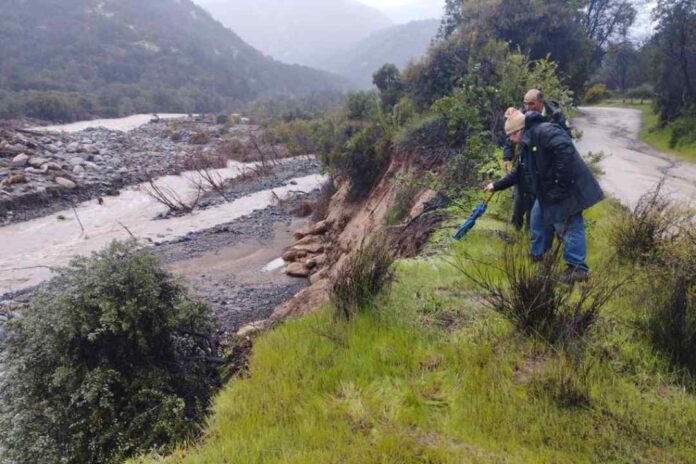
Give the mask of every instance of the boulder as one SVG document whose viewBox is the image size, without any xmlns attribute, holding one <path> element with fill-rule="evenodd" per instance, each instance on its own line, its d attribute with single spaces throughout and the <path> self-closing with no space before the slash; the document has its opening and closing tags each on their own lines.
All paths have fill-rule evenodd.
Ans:
<svg viewBox="0 0 696 464">
<path fill-rule="evenodd" d="M 53 162 L 47 162 L 41 166 L 42 172 L 46 172 L 50 170 L 62 170 L 62 166 L 57 163 Z"/>
<path fill-rule="evenodd" d="M 33 167 L 38 168 L 39 168 L 43 165 L 49 161 L 48 159 L 36 156 L 37 157 L 32 157 L 28 160 L 28 164 Z"/>
<path fill-rule="evenodd" d="M 61 177 L 55 177 L 55 182 L 60 186 L 66 189 L 75 189 L 77 186 L 77 184 L 71 180 Z"/>
<path fill-rule="evenodd" d="M 85 160 L 81 157 L 73 157 L 69 159 L 70 164 L 71 164 L 75 166 L 80 166 L 84 164 L 85 162 Z"/>
<path fill-rule="evenodd" d="M 72 172 L 77 175 L 81 176 L 84 175 L 85 171 L 85 169 L 84 167 L 80 165 L 75 165 L 72 171 Z"/>
<path fill-rule="evenodd" d="M 22 167 L 26 166 L 29 160 L 30 159 L 28 155 L 24 153 L 20 153 L 13 158 L 12 161 L 13 166 L 18 167 Z"/>
<path fill-rule="evenodd" d="M 297 246 L 310 245 L 324 244 L 324 239 L 319 236 L 309 235 L 297 241 L 295 245 Z"/>
<path fill-rule="evenodd" d="M 298 250 L 294 248 L 290 248 L 283 254 L 282 259 L 286 262 L 294 262 L 298 260 L 307 256 L 308 252 L 304 250 Z"/>
<path fill-rule="evenodd" d="M 304 251 L 310 254 L 319 254 L 325 252 L 325 247 L 323 243 L 314 243 L 312 244 L 308 244 L 296 245 L 292 248 L 299 251 Z"/>
<path fill-rule="evenodd" d="M 294 234 L 295 240 L 300 240 L 308 236 L 313 235 L 322 235 L 326 233 L 330 227 L 331 223 L 325 220 L 316 223 L 316 224 L 297 230 Z"/>
<path fill-rule="evenodd" d="M 310 271 L 305 264 L 297 262 L 288 265 L 286 269 L 286 274 L 292 277 L 306 278 L 310 275 Z"/>
<path fill-rule="evenodd" d="M 72 142 L 67 145 L 66 150 L 69 153 L 77 153 L 81 151 L 82 151 L 80 146 L 78 142 Z"/>
</svg>

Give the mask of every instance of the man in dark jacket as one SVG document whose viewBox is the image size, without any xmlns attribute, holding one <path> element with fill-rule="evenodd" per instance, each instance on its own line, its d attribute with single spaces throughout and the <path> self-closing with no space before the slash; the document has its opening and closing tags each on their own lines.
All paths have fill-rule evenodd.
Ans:
<svg viewBox="0 0 696 464">
<path fill-rule="evenodd" d="M 551 101 L 546 101 L 541 91 L 535 89 L 531 89 L 525 94 L 523 102 L 524 106 L 523 112 L 536 112 L 542 115 L 545 121 L 557 124 L 565 130 L 571 135 L 571 130 L 567 123 L 566 119 L 557 102 Z M 511 222 L 519 231 L 524 225 L 526 216 L 528 226 L 535 199 L 528 186 L 522 178 L 516 187 L 513 194 L 513 213 Z M 505 172 L 509 173 L 512 167 L 521 161 L 519 146 L 515 144 L 508 138 L 505 145 L 503 155 L 503 164 Z"/>
<path fill-rule="evenodd" d="M 552 246 L 554 233 L 558 233 L 563 239 L 563 257 L 568 266 L 564 280 L 570 283 L 586 279 L 590 270 L 586 262 L 586 241 L 582 212 L 604 199 L 604 195 L 597 181 L 579 154 L 566 130 L 556 124 L 545 122 L 544 117 L 536 112 L 529 112 L 525 115 L 520 112 L 511 112 L 506 124 L 506 133 L 514 143 L 519 143 L 523 146 L 522 154 L 532 188 L 537 198 L 531 213 L 532 257 L 539 260 Z M 486 190 L 490 192 L 503 190 L 517 184 L 524 174 L 520 164 L 504 178 L 487 186 Z"/>
</svg>

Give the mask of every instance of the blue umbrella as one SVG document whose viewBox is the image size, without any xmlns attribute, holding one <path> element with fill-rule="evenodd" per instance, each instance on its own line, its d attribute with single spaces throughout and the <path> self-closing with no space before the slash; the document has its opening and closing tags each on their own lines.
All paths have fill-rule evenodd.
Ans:
<svg viewBox="0 0 696 464">
<path fill-rule="evenodd" d="M 484 215 L 487 209 L 488 204 L 492 199 L 494 194 L 491 194 L 488 199 L 482 202 L 473 210 L 472 214 L 459 228 L 457 232 L 454 237 L 456 240 L 460 240 L 475 226 L 476 222 L 480 217 Z"/>
</svg>

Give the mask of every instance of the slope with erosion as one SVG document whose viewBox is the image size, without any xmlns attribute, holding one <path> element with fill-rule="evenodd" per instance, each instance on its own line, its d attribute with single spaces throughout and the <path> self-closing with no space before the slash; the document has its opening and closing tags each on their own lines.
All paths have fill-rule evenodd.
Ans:
<svg viewBox="0 0 696 464">
<path fill-rule="evenodd" d="M 352 320 L 339 321 L 332 317 L 326 294 L 329 280 L 321 279 L 271 317 L 277 327 L 257 337 L 247 372 L 230 383 L 217 397 L 203 440 L 161 459 L 142 458 L 134 462 L 197 463 L 228 462 L 511 462 L 692 462 L 696 457 L 696 398 L 640 330 L 640 304 L 646 293 L 647 270 L 620 290 L 603 310 L 578 359 L 538 339 L 520 334 L 504 316 L 486 307 L 477 287 L 460 271 L 478 268 L 496 277 L 506 241 L 516 240 L 505 224 L 509 211 L 508 198 L 501 195 L 471 234 L 461 242 L 453 242 L 450 233 L 468 213 L 451 207 L 446 227 L 427 238 L 437 227 L 424 227 L 422 235 L 402 225 L 391 235 L 426 247 L 426 253 L 404 252 L 395 265 L 396 282 Z M 362 204 L 347 204 L 344 184 L 333 198 L 323 245 L 337 268 L 363 243 L 385 226 L 384 219 L 397 194 L 393 176 L 419 164 L 415 157 L 393 159 L 384 177 Z M 589 211 L 591 264 L 596 270 L 595 279 L 615 279 L 638 270 L 608 258 L 614 254 L 607 237 L 621 206 L 609 200 Z M 432 192 L 421 191 L 411 215 L 413 219 Z"/>
</svg>

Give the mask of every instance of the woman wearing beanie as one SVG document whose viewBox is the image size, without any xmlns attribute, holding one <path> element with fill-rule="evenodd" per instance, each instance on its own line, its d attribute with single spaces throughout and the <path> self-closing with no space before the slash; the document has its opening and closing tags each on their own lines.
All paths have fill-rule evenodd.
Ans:
<svg viewBox="0 0 696 464">
<path fill-rule="evenodd" d="M 535 112 L 522 113 L 514 108 L 506 110 L 505 132 L 514 143 L 522 144 L 522 163 L 504 178 L 487 186 L 486 190 L 491 192 L 504 190 L 520 183 L 521 176 L 529 176 L 529 184 L 537 197 L 531 216 L 532 258 L 538 260 L 551 249 L 555 232 L 563 239 L 563 257 L 568 267 L 563 280 L 569 283 L 586 280 L 589 274 L 589 267 L 586 262 L 586 242 L 583 212 L 603 199 L 604 195 L 597 181 L 579 154 L 567 132 L 558 125 L 545 122 L 542 116 Z"/>
</svg>

